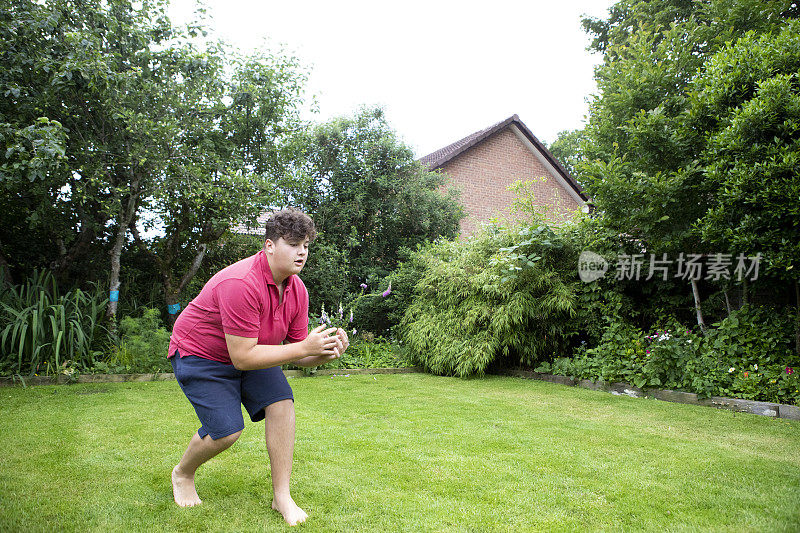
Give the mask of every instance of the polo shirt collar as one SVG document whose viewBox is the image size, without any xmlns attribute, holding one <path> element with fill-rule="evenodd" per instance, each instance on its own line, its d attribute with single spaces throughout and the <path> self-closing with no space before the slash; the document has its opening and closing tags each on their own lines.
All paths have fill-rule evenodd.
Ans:
<svg viewBox="0 0 800 533">
<path fill-rule="evenodd" d="M 268 259 L 263 249 L 258 253 L 261 266 L 262 272 L 265 279 L 268 285 L 274 285 L 277 289 L 277 285 L 274 280 L 271 270 L 269 266 Z M 286 278 L 284 286 L 284 293 L 291 286 L 293 282 L 294 274 L 293 274 Z"/>
</svg>

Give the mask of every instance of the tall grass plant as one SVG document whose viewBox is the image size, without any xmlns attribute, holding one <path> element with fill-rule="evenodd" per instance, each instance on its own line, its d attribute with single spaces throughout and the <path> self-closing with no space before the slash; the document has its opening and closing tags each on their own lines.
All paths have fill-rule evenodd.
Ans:
<svg viewBox="0 0 800 533">
<path fill-rule="evenodd" d="M 37 373 L 71 373 L 80 368 L 90 368 L 101 353 L 97 348 L 106 331 L 101 322 L 107 300 L 98 286 L 92 292 L 74 288 L 62 294 L 52 273 L 45 271 L 36 271 L 22 284 L 0 288 L 0 373 L 7 375 L 31 375 Z"/>
</svg>

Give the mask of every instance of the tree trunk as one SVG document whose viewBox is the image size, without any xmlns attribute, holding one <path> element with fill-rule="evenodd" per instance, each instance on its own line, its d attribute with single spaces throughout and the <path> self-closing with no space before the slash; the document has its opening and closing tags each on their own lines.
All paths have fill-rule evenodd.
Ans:
<svg viewBox="0 0 800 533">
<path fill-rule="evenodd" d="M 51 263 L 51 269 L 57 278 L 61 279 L 66 271 L 88 248 L 90 244 L 95 238 L 95 233 L 85 221 L 82 221 L 82 228 L 75 243 L 68 249 L 64 246 L 63 241 L 59 242 L 60 253 L 58 258 Z"/>
<path fill-rule="evenodd" d="M 129 227 L 135 242 L 142 252 L 152 260 L 161 276 L 162 286 L 164 292 L 165 300 L 169 311 L 169 306 L 177 303 L 177 294 L 172 289 L 172 285 L 171 267 L 170 262 L 166 261 L 158 254 L 146 246 L 134 222 Z M 174 324 L 174 320 L 170 313 L 170 325 Z M 165 258 L 170 254 L 163 254 Z"/>
<path fill-rule="evenodd" d="M 732 312 L 732 309 L 729 296 L 729 292 L 727 287 L 723 287 L 723 292 L 725 300 L 726 308 L 727 312 L 727 316 L 730 316 Z"/>
<path fill-rule="evenodd" d="M 742 281 L 743 281 L 742 290 L 742 306 L 748 305 L 749 301 L 749 283 L 746 277 L 744 277 Z"/>
<path fill-rule="evenodd" d="M 122 250 L 129 227 L 131 225 L 138 206 L 139 185 L 140 181 L 136 176 L 131 183 L 130 193 L 126 201 L 121 200 L 116 234 L 111 254 L 111 270 L 109 282 L 110 299 L 106 314 L 112 334 L 116 334 L 116 316 L 120 284 L 119 276 L 121 267 L 120 260 Z"/>
<path fill-rule="evenodd" d="M 183 276 L 176 290 L 167 292 L 169 289 L 165 286 L 166 301 L 169 311 L 172 306 L 179 304 L 179 296 L 187 284 L 195 276 L 201 265 L 207 250 L 207 244 L 204 243 L 200 245 L 200 249 L 196 255 L 189 270 Z M 173 326 L 180 311 L 168 312 L 170 328 Z"/>
<path fill-rule="evenodd" d="M 168 312 L 168 324 L 171 332 L 180 310 L 176 310 L 173 312 L 172 306 L 179 304 L 179 293 L 172 292 L 165 294 L 165 301 L 167 306 Z"/>
<path fill-rule="evenodd" d="M 796 336 L 796 353 L 800 358 L 800 284 L 796 278 L 794 284 L 796 300 L 796 310 L 797 312 L 795 334 Z"/>
<path fill-rule="evenodd" d="M 120 263 L 121 251 L 124 244 L 124 239 L 127 232 L 126 226 L 122 226 L 121 222 L 124 217 L 120 215 L 120 222 L 114 244 L 111 254 L 111 271 L 109 283 L 109 302 L 106 313 L 106 317 L 109 321 L 110 329 L 112 333 L 116 333 L 116 315 L 118 304 L 119 291 L 120 285 L 119 276 L 121 265 Z"/>
<path fill-rule="evenodd" d="M 703 318 L 701 306 L 701 302 L 698 285 L 696 280 L 692 278 L 691 283 L 692 291 L 694 299 L 696 312 L 697 316 L 697 321 L 700 326 L 703 336 L 706 332 L 706 326 Z"/>
<path fill-rule="evenodd" d="M 207 243 L 200 244 L 200 249 L 196 255 L 189 270 L 185 273 L 180 282 L 177 291 L 178 293 L 182 292 L 185 287 L 191 279 L 195 276 L 201 265 L 208 248 Z"/>
<path fill-rule="evenodd" d="M 189 269 L 181 279 L 176 289 L 174 286 L 172 273 L 175 254 L 173 250 L 168 250 L 163 254 L 163 258 L 148 248 L 143 241 L 135 224 L 131 224 L 130 229 L 136 243 L 145 254 L 152 259 L 161 275 L 165 299 L 168 310 L 169 324 L 172 328 L 179 312 L 170 312 L 179 301 L 180 294 L 197 273 L 207 252 L 208 247 L 206 243 L 200 244 L 199 249 Z M 173 238 L 167 238 L 165 245 L 169 248 L 177 248 L 178 244 L 177 240 Z M 219 238 L 215 233 L 212 237 Z"/>
</svg>

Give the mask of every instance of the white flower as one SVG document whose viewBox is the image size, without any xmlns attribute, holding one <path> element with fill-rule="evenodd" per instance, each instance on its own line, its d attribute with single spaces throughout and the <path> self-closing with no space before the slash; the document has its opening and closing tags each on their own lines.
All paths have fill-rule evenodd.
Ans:
<svg viewBox="0 0 800 533">
<path fill-rule="evenodd" d="M 731 373 L 735 372 L 735 368 L 733 367 L 731 367 L 728 372 Z"/>
<path fill-rule="evenodd" d="M 758 370 L 758 366 L 756 363 L 753 368 L 754 368 L 754 371 L 757 371 Z"/>
</svg>

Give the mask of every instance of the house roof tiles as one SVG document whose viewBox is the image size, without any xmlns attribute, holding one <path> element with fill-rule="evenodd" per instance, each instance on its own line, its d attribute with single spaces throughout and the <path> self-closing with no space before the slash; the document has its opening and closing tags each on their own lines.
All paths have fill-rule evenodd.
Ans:
<svg viewBox="0 0 800 533">
<path fill-rule="evenodd" d="M 442 167 L 449 161 L 488 138 L 495 133 L 513 124 L 519 129 L 531 143 L 575 191 L 584 201 L 588 201 L 588 196 L 584 193 L 582 188 L 545 146 L 532 133 L 520 119 L 518 115 L 515 114 L 508 118 L 484 129 L 471 134 L 449 145 L 423 157 L 418 160 L 430 170 L 435 170 Z"/>
</svg>

